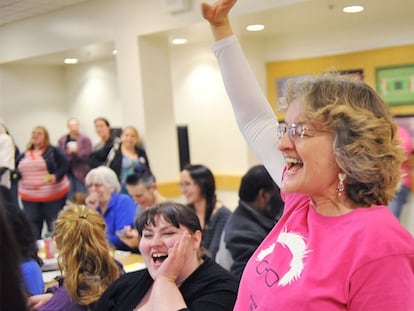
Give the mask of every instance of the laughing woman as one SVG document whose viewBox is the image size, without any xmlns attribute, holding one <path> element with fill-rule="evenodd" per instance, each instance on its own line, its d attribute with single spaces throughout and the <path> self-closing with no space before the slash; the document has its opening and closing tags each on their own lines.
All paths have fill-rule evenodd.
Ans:
<svg viewBox="0 0 414 311">
<path fill-rule="evenodd" d="M 95 306 L 95 310 L 154 310 L 161 311 L 166 310 L 229 311 L 233 309 L 237 290 L 237 282 L 231 274 L 207 257 L 203 256 L 200 246 L 202 235 L 199 219 L 192 209 L 178 203 L 166 202 L 152 207 L 144 211 L 135 223 L 140 236 L 140 251 L 148 268 L 126 274 L 112 284 L 104 293 Z"/>
<path fill-rule="evenodd" d="M 285 203 L 283 215 L 249 260 L 241 278 L 235 310 L 296 310 L 365 311 L 388 310 L 399 311 L 414 310 L 414 240 L 411 234 L 401 226 L 386 206 L 395 193 L 400 177 L 402 153 L 398 146 L 396 126 L 387 106 L 370 86 L 361 81 L 334 74 L 326 74 L 289 85 L 286 91 L 288 107 L 284 123 L 279 123 L 247 63 L 237 39 L 233 34 L 228 15 L 236 0 L 220 0 L 212 4 L 202 4 L 202 14 L 210 24 L 215 40 L 213 48 L 222 71 L 223 78 L 239 127 L 250 146 L 256 153 L 280 188 Z"/>
</svg>

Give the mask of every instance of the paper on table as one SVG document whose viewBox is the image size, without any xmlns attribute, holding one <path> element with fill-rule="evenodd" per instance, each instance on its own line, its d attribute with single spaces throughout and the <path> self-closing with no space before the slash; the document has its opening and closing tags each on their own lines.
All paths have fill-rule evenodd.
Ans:
<svg viewBox="0 0 414 311">
<path fill-rule="evenodd" d="M 144 263 L 131 263 L 133 264 L 125 265 L 124 268 L 125 272 L 131 272 L 139 270 L 146 268 L 146 267 Z"/>
<path fill-rule="evenodd" d="M 60 271 L 58 271 L 54 270 L 56 271 L 51 271 L 43 272 L 42 274 L 44 283 L 48 283 L 54 281 L 56 277 L 61 275 Z"/>
</svg>

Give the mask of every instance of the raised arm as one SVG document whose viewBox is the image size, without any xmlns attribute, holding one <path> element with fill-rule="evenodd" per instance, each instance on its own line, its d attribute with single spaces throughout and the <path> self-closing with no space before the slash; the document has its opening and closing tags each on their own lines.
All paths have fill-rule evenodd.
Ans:
<svg viewBox="0 0 414 311">
<path fill-rule="evenodd" d="M 278 122 L 265 96 L 248 63 L 237 39 L 233 34 L 228 17 L 228 13 L 237 0 L 221 0 L 211 5 L 204 3 L 202 5 L 202 13 L 204 18 L 209 22 L 214 37 L 216 41 L 212 48 L 218 61 L 221 71 L 225 87 L 233 107 L 234 112 L 238 126 L 247 142 L 265 166 L 276 183 L 280 186 L 280 181 L 285 163 L 282 155 L 278 149 L 278 141 L 276 133 Z"/>
</svg>

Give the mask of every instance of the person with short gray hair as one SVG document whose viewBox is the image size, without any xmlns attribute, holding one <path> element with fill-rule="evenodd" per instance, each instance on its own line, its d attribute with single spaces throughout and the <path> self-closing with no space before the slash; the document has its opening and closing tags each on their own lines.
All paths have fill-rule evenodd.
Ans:
<svg viewBox="0 0 414 311">
<path fill-rule="evenodd" d="M 123 243 L 117 235 L 117 231 L 121 230 L 126 226 L 133 226 L 136 207 L 136 205 L 129 195 L 120 193 L 121 186 L 115 172 L 111 169 L 105 166 L 101 166 L 94 169 L 90 170 L 85 179 L 86 186 L 89 192 L 89 193 L 86 199 L 86 205 L 90 208 L 97 210 L 104 218 L 107 225 L 107 237 L 112 246 L 117 249 L 130 251 L 131 249 L 127 245 Z"/>
</svg>

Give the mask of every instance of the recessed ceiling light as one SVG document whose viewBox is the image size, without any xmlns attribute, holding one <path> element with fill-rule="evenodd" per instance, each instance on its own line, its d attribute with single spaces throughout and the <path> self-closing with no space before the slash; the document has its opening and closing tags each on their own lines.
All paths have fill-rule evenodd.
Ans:
<svg viewBox="0 0 414 311">
<path fill-rule="evenodd" d="M 76 64 L 78 61 L 78 59 L 76 58 L 65 58 L 64 61 L 65 64 Z"/>
<path fill-rule="evenodd" d="M 251 24 L 253 25 L 249 25 L 245 28 L 249 31 L 262 31 L 264 29 L 264 25 L 262 24 Z"/>
<path fill-rule="evenodd" d="M 345 7 L 342 9 L 344 13 L 358 13 L 363 11 L 364 9 L 364 7 L 359 5 L 352 5 L 354 6 L 349 6 Z"/>
<path fill-rule="evenodd" d="M 174 39 L 170 42 L 174 45 L 181 45 L 187 43 L 187 39 L 179 38 L 175 39 Z"/>
<path fill-rule="evenodd" d="M 118 53 L 118 52 L 115 48 L 112 52 L 113 55 L 117 55 Z"/>
</svg>

